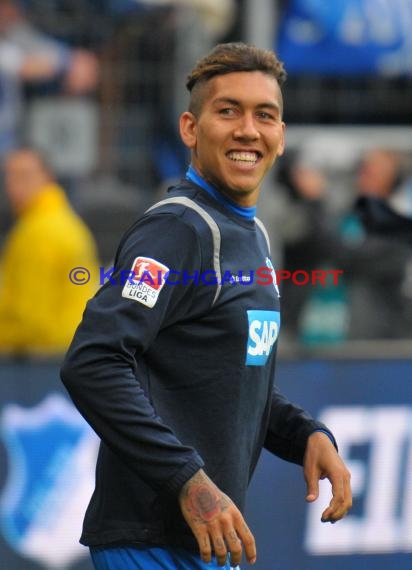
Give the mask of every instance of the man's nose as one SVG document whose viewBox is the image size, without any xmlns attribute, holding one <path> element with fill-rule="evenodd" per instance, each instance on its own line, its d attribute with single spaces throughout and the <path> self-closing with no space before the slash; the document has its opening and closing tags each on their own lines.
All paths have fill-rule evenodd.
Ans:
<svg viewBox="0 0 412 570">
<path fill-rule="evenodd" d="M 259 130 L 257 128 L 254 116 L 251 114 L 246 114 L 241 116 L 233 134 L 235 139 L 257 140 L 260 136 Z"/>
</svg>

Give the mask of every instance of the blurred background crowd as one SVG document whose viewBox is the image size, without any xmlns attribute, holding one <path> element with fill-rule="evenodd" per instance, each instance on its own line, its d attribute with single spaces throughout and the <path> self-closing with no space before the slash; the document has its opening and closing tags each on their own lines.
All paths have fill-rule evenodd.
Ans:
<svg viewBox="0 0 412 570">
<path fill-rule="evenodd" d="M 284 89 L 287 150 L 267 182 L 258 210 L 271 235 L 275 268 L 292 271 L 343 270 L 338 283 L 298 285 L 290 280 L 282 282 L 283 311 L 281 348 L 308 351 L 351 343 L 412 338 L 412 250 L 403 244 L 364 232 L 356 206 L 359 195 L 385 198 L 399 214 L 412 215 L 412 0 L 163 0 L 0 0 L 0 352 L 17 355 L 62 352 L 73 331 L 73 314 L 79 319 L 83 302 L 98 285 L 97 279 L 86 288 L 68 283 L 69 269 L 77 265 L 91 268 L 111 266 L 118 240 L 125 229 L 176 180 L 185 174 L 188 158 L 177 133 L 177 118 L 186 105 L 185 76 L 195 61 L 217 42 L 242 40 L 275 50 L 285 64 L 289 76 Z"/>
</svg>

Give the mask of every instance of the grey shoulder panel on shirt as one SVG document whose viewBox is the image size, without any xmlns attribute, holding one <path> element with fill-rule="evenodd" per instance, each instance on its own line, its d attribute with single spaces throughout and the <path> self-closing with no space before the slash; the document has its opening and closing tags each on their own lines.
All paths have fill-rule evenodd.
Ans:
<svg viewBox="0 0 412 570">
<path fill-rule="evenodd" d="M 263 223 L 259 218 L 255 217 L 254 220 L 256 224 L 259 228 L 263 234 L 267 243 L 268 249 L 270 254 L 271 249 L 270 246 L 270 241 L 268 233 Z"/>
<path fill-rule="evenodd" d="M 221 288 L 221 270 L 220 261 L 221 239 L 221 235 L 220 230 L 216 222 L 208 212 L 198 204 L 188 197 L 183 196 L 179 197 L 175 197 L 164 199 L 150 207 L 146 212 L 147 213 L 162 206 L 172 204 L 177 204 L 185 206 L 191 209 L 199 214 L 208 226 L 211 232 L 213 244 L 213 264 L 217 282 L 216 292 L 212 303 L 212 307 L 215 304 L 219 296 Z"/>
</svg>

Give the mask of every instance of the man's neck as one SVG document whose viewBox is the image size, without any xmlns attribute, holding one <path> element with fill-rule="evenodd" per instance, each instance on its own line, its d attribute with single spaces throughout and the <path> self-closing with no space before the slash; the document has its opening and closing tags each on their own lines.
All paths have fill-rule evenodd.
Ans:
<svg viewBox="0 0 412 570">
<path fill-rule="evenodd" d="M 202 188 L 217 201 L 223 205 L 232 212 L 245 219 L 253 220 L 256 214 L 256 206 L 245 207 L 238 204 L 231 200 L 219 191 L 199 174 L 191 164 L 186 172 L 186 178 L 190 180 Z"/>
</svg>

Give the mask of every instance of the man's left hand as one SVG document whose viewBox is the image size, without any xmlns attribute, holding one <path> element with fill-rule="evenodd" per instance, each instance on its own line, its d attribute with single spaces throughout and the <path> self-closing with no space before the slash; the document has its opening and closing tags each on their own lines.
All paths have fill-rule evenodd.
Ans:
<svg viewBox="0 0 412 570">
<path fill-rule="evenodd" d="M 324 511 L 321 518 L 322 522 L 329 522 L 333 523 L 339 520 L 345 516 L 352 505 L 352 494 L 350 484 L 350 473 L 337 452 L 329 437 L 324 432 L 314 432 L 309 436 L 303 463 L 304 475 L 307 486 L 307 492 L 306 499 L 309 503 L 315 501 L 319 495 L 319 480 L 328 478 L 332 486 L 332 498 L 328 506 Z"/>
</svg>

